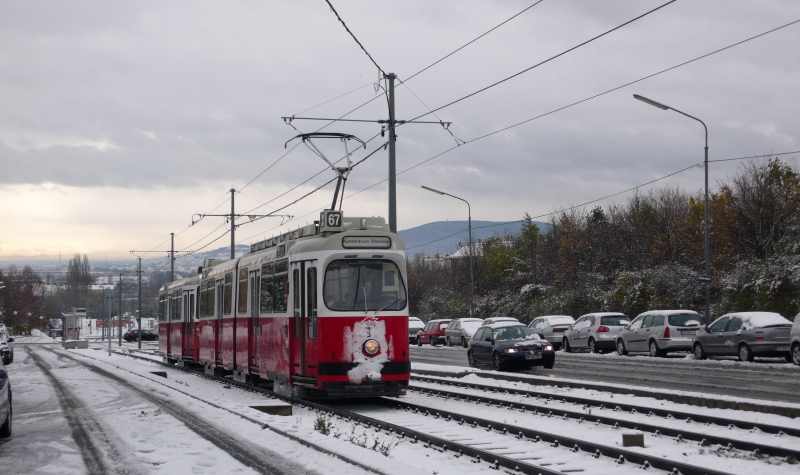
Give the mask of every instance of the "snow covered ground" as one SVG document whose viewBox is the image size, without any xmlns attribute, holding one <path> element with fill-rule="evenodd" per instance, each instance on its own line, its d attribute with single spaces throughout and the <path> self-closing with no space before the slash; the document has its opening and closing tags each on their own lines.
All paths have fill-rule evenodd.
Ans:
<svg viewBox="0 0 800 475">
<path fill-rule="evenodd" d="M 292 416 L 271 416 L 251 407 L 272 401 L 264 396 L 167 368 L 167 378 L 152 374 L 165 368 L 116 353 L 108 354 L 105 344 L 92 342 L 93 349 L 66 351 L 45 336 L 18 337 L 14 363 L 8 366 L 14 393 L 14 436 L 0 443 L 0 473 L 48 473 L 71 474 L 94 473 L 86 455 L 98 458 L 100 467 L 115 473 L 149 473 L 192 474 L 259 473 L 260 469 L 198 432 L 192 422 L 232 440 L 247 454 L 256 454 L 267 463 L 274 463 L 278 473 L 348 474 L 373 472 L 391 474 L 449 474 L 494 473 L 487 464 L 474 464 L 471 460 L 432 450 L 407 440 L 296 406 Z M 723 472 L 746 473 L 798 474 L 798 465 L 768 463 L 728 457 L 724 453 L 699 457 L 697 463 Z M 682 457 L 691 464 L 696 444 L 672 444 L 646 437 L 646 449 L 657 456 Z M 551 386 L 549 390 L 599 398 L 608 397 L 611 402 L 642 403 L 643 398 Z M 737 411 L 737 416 L 780 425 L 799 425 L 798 421 L 777 416 Z M 532 422 L 526 417 L 527 424 L 535 423 L 537 429 L 557 432 L 568 426 L 563 420 L 545 418 Z M 471 375 L 461 380 L 524 388 L 526 383 L 497 381 Z M 482 406 L 481 417 L 509 420 L 508 411 Z M 463 373 L 466 368 L 413 364 L 413 368 Z M 649 402 L 661 408 L 673 406 L 682 411 L 692 411 L 691 407 L 653 399 Z M 637 465 L 618 465 L 615 473 L 642 473 Z M 302 442 L 314 444 L 347 460 L 307 447 Z M 732 411 L 702 409 L 707 412 L 731 417 Z M 122 349 L 134 349 L 137 343 L 123 344 Z M 536 385 L 530 389 L 547 390 L 546 386 Z M 112 350 L 121 349 L 114 339 Z M 409 393 L 408 400 L 421 398 Z"/>
</svg>

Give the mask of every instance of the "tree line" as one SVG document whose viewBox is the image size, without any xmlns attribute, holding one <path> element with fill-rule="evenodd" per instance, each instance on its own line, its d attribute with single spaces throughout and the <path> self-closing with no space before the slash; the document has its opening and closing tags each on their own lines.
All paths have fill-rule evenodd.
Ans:
<svg viewBox="0 0 800 475">
<path fill-rule="evenodd" d="M 680 308 L 705 312 L 705 292 L 700 277 L 704 275 L 704 194 L 666 187 L 632 195 L 626 202 L 590 208 L 564 208 L 555 211 L 545 229 L 540 229 L 526 213 L 519 235 L 498 235 L 478 244 L 474 254 L 476 316 L 510 315 L 527 322 L 536 316 L 551 314 L 579 315 L 596 311 L 619 311 L 634 316 L 646 310 Z M 709 217 L 712 317 L 733 311 L 774 311 L 792 319 L 800 310 L 800 174 L 796 166 L 774 158 L 743 164 L 735 175 L 724 181 L 709 196 Z M 469 259 L 434 259 L 419 253 L 408 257 L 409 289 L 412 314 L 428 318 L 453 318 L 469 315 Z"/>
</svg>

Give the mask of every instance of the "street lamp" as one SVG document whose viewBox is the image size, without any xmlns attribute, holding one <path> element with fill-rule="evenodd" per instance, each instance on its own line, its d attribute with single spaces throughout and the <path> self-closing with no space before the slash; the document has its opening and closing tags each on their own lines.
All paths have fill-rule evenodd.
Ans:
<svg viewBox="0 0 800 475">
<path fill-rule="evenodd" d="M 474 288 L 473 265 L 473 244 L 471 226 L 471 208 L 469 202 L 462 198 L 425 186 L 420 186 L 424 189 L 441 195 L 449 196 L 462 201 L 466 203 L 468 207 L 468 222 L 469 244 L 469 260 L 470 282 L 470 317 L 474 317 Z"/>
<path fill-rule="evenodd" d="M 663 110 L 672 110 L 680 114 L 700 122 L 703 126 L 705 131 L 705 156 L 704 160 L 705 176 L 705 193 L 704 216 L 704 233 L 705 243 L 704 270 L 705 274 L 699 279 L 704 282 L 705 290 L 705 317 L 706 325 L 710 325 L 710 290 L 709 286 L 711 279 L 710 270 L 709 247 L 709 217 L 708 213 L 709 205 L 708 180 L 708 130 L 705 123 L 702 120 L 666 105 L 639 95 L 635 94 L 632 96 L 636 99 Z"/>
</svg>

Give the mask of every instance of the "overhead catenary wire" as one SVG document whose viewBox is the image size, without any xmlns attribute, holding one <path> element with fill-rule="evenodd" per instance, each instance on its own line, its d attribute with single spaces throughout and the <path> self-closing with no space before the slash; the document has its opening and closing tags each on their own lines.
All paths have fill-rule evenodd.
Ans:
<svg viewBox="0 0 800 475">
<path fill-rule="evenodd" d="M 503 79 L 480 89 L 428 112 L 415 117 L 410 120 L 415 120 L 453 105 L 497 86 L 558 58 L 578 49 L 630 24 L 655 12 L 673 3 L 678 0 L 670 0 L 670 1 L 630 20 L 566 50 L 536 64 Z"/>
<path fill-rule="evenodd" d="M 378 70 L 383 77 L 387 74 L 384 71 L 377 63 L 358 39 L 352 32 L 344 21 L 340 16 L 333 6 L 329 0 L 325 0 L 328 5 L 337 18 L 346 30 L 356 42 L 363 51 Z"/>
<path fill-rule="evenodd" d="M 664 73 L 726 50 L 787 27 L 799 22 L 800 20 L 796 20 L 754 36 L 745 39 L 738 42 L 684 62 L 614 88 L 572 103 L 562 107 L 517 123 L 509 126 L 472 139 L 464 143 L 471 143 L 540 118 L 604 95 L 622 88 Z M 400 172 L 401 174 L 448 153 L 458 147 L 453 147 L 442 152 Z M 368 187 L 349 195 L 348 198 L 367 190 L 386 181 L 382 180 Z"/>
<path fill-rule="evenodd" d="M 564 106 L 525 120 L 466 141 L 464 144 L 469 144 L 541 118 L 577 105 L 656 76 L 692 63 L 774 32 L 778 31 L 782 29 L 800 22 L 800 20 L 795 20 L 762 33 L 752 36 L 740 41 L 678 64 L 673 66 L 605 91 L 574 102 Z M 456 145 L 414 165 L 403 170 L 397 173 L 400 175 L 442 156 L 460 147 Z M 347 198 L 352 197 L 362 192 L 388 181 L 384 179 L 351 194 Z M 296 217 L 295 220 L 308 216 L 319 210 L 315 210 L 310 213 Z M 265 231 L 267 232 L 275 228 Z"/>
</svg>

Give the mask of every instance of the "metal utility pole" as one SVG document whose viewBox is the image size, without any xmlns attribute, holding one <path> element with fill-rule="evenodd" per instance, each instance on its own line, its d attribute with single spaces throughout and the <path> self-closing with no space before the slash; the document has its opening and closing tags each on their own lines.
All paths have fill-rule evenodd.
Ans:
<svg viewBox="0 0 800 475">
<path fill-rule="evenodd" d="M 170 261 L 170 282 L 171 282 L 175 281 L 174 276 L 174 233 L 170 233 L 171 235 L 171 240 Z"/>
<path fill-rule="evenodd" d="M 231 245 L 230 252 L 231 254 L 230 257 L 232 261 L 235 257 L 235 225 L 234 221 L 235 217 L 235 211 L 234 202 L 235 190 L 230 188 L 231 198 L 231 211 L 230 215 L 231 231 Z"/>
<path fill-rule="evenodd" d="M 397 229 L 396 204 L 396 157 L 395 144 L 396 140 L 395 127 L 394 81 L 397 76 L 393 73 L 388 73 L 386 76 L 389 85 L 388 89 L 389 97 L 389 125 L 388 123 L 389 134 L 388 192 L 389 218 L 389 227 L 391 232 L 396 233 Z"/>
<path fill-rule="evenodd" d="M 141 349 L 141 297 L 142 299 L 141 290 L 142 292 L 141 285 L 142 284 L 141 277 L 141 257 L 139 257 L 138 262 L 138 308 L 137 312 L 138 330 L 137 340 L 138 344 L 138 349 Z"/>
<path fill-rule="evenodd" d="M 235 259 L 235 231 L 236 227 L 235 223 L 235 219 L 246 215 L 240 215 L 235 214 L 235 206 L 234 202 L 235 192 L 233 188 L 229 190 L 231 194 L 231 210 L 230 214 L 221 215 L 215 214 L 194 214 L 191 225 L 193 225 L 200 221 L 203 217 L 210 216 L 225 217 L 229 219 L 231 226 L 231 238 L 230 253 L 231 259 Z M 247 215 L 252 220 L 256 218 L 271 217 L 287 217 L 291 218 L 294 216 L 288 215 L 278 215 L 269 214 L 265 215 Z M 199 216 L 199 218 L 195 220 L 195 216 Z"/>
<path fill-rule="evenodd" d="M 438 124 L 447 129 L 453 123 L 440 121 L 414 121 L 396 120 L 394 93 L 394 83 L 397 75 L 393 73 L 385 73 L 384 76 L 388 83 L 387 92 L 388 96 L 389 120 L 365 120 L 334 118 L 294 117 L 281 117 L 288 125 L 294 120 L 314 120 L 348 122 L 375 122 L 381 124 L 385 124 L 388 129 L 389 135 L 388 147 L 389 151 L 388 184 L 388 222 L 390 231 L 397 233 L 396 198 L 396 152 L 395 148 L 396 138 L 396 134 L 395 129 L 397 125 L 414 124 Z"/>
<path fill-rule="evenodd" d="M 121 322 L 122 312 L 122 300 L 123 296 L 122 287 L 123 283 L 122 278 L 122 273 L 119 273 L 119 285 L 120 289 L 119 294 L 119 302 L 118 325 L 118 337 L 119 341 L 118 346 L 121 346 L 122 334 Z"/>
</svg>

